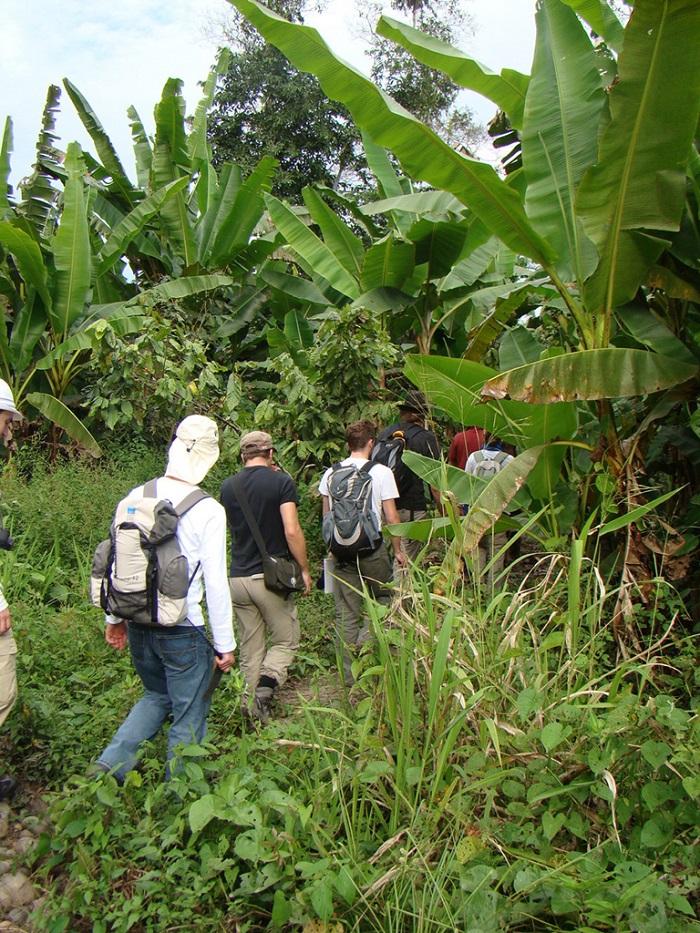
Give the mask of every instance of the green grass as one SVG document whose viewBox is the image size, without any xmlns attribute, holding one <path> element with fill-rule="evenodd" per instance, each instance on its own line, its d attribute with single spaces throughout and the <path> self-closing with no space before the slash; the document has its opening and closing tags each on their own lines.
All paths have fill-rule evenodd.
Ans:
<svg viewBox="0 0 700 933">
<path fill-rule="evenodd" d="M 185 750 L 185 774 L 164 786 L 162 736 L 124 786 L 82 778 L 86 765 L 103 747 L 140 691 L 128 659 L 105 646 L 99 612 L 88 605 L 86 582 L 92 545 L 104 535 L 113 501 L 144 476 L 125 458 L 105 467 L 70 464 L 52 472 L 39 465 L 6 473 L 3 481 L 17 539 L 17 549 L 1 558 L 19 649 L 20 698 L 3 731 L 4 759 L 28 781 L 49 790 L 54 830 L 46 835 L 31 861 L 35 882 L 50 893 L 37 928 L 48 931 L 124 931 L 293 929 L 315 920 L 317 931 L 614 931 L 682 931 L 698 929 L 700 761 L 697 646 L 671 623 L 678 606 L 672 591 L 659 580 L 636 656 L 619 660 L 610 626 L 618 593 L 607 591 L 596 567 L 574 546 L 569 555 L 546 556 L 515 590 L 496 587 L 488 595 L 471 585 L 436 596 L 437 570 L 415 575 L 412 588 L 390 613 L 371 606 L 375 638 L 356 661 L 357 684 L 349 698 L 336 685 L 332 600 L 317 591 L 300 605 L 303 644 L 289 678 L 309 699 L 287 691 L 277 719 L 259 735 L 244 732 L 238 704 L 240 676 L 227 676 L 215 696 L 208 744 Z M 80 527 L 70 519 L 84 501 Z"/>
</svg>

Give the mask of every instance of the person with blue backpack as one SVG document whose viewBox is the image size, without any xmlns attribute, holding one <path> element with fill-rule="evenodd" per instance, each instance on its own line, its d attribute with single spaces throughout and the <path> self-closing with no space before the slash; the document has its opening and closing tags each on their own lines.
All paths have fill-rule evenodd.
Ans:
<svg viewBox="0 0 700 933">
<path fill-rule="evenodd" d="M 341 663 L 345 685 L 351 687 L 355 680 L 352 671 L 353 653 L 369 639 L 369 622 L 361 623 L 365 586 L 372 598 L 383 605 L 389 605 L 392 595 L 392 566 L 382 532 L 383 519 L 390 524 L 399 523 L 397 504 L 398 492 L 393 472 L 385 465 L 370 461 L 376 437 L 376 427 L 372 421 L 365 419 L 349 425 L 345 431 L 350 456 L 326 470 L 319 485 L 319 491 L 323 500 L 323 536 L 335 561 L 333 573 L 333 590 L 336 614 L 336 646 Z M 404 567 L 406 560 L 399 537 L 391 537 L 395 562 Z"/>
</svg>

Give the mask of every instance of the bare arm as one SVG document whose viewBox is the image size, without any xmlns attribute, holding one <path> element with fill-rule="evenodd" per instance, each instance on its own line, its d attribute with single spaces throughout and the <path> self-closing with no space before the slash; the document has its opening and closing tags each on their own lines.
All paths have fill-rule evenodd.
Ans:
<svg viewBox="0 0 700 933">
<path fill-rule="evenodd" d="M 0 613 L 0 635 L 3 635 L 9 631 L 11 627 L 11 617 L 10 613 L 9 608 L 4 608 Z"/>
<path fill-rule="evenodd" d="M 302 570 L 302 575 L 305 585 L 304 595 L 308 595 L 311 589 L 312 581 L 308 564 L 306 544 L 303 532 L 299 523 L 297 507 L 294 502 L 286 502 L 279 507 L 284 527 L 285 536 L 290 553 L 299 564 Z"/>
<path fill-rule="evenodd" d="M 382 500 L 382 506 L 386 524 L 399 524 L 400 520 L 395 499 Z M 399 566 L 405 566 L 407 559 L 401 548 L 401 537 L 391 535 L 391 541 L 392 547 L 396 561 Z"/>
</svg>

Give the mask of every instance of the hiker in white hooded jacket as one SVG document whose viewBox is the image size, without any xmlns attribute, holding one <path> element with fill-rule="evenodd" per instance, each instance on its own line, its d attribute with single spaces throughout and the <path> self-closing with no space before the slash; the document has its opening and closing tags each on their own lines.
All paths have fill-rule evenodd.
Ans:
<svg viewBox="0 0 700 933">
<path fill-rule="evenodd" d="M 333 591 L 336 614 L 336 648 L 342 660 L 343 675 L 346 686 L 352 686 L 354 679 L 352 672 L 353 651 L 369 639 L 369 621 L 360 624 L 363 607 L 363 585 L 367 586 L 370 595 L 381 604 L 389 605 L 392 594 L 392 565 L 383 539 L 376 550 L 368 555 L 335 562 Z M 381 529 L 384 520 L 389 524 L 397 524 L 399 519 L 396 503 L 398 492 L 392 470 L 376 463 L 369 474 L 372 481 L 372 506 Z M 349 425 L 345 431 L 350 454 L 340 465 L 353 464 L 361 468 L 369 462 L 376 437 L 376 427 L 372 421 L 365 419 Z M 323 515 L 330 509 L 329 480 L 333 466 L 323 476 L 319 486 L 323 501 Z M 402 567 L 406 565 L 406 558 L 401 548 L 401 538 L 391 537 L 395 561 Z"/>
<path fill-rule="evenodd" d="M 187 619 L 183 624 L 169 626 L 138 624 L 107 616 L 105 638 L 118 651 L 129 645 L 134 667 L 143 684 L 144 692 L 110 743 L 90 769 L 90 774 L 111 771 L 120 784 L 135 767 L 144 743 L 152 740 L 170 716 L 172 721 L 168 735 L 166 778 L 181 767 L 176 746 L 198 743 L 204 738 L 215 669 L 228 672 L 234 664 L 235 639 L 232 624 L 232 610 L 226 574 L 226 522 L 224 510 L 213 497 L 205 497 L 184 514 L 178 523 L 177 536 L 181 551 L 187 559 L 192 577 L 189 589 Z M 219 458 L 218 429 L 214 420 L 193 414 L 182 421 L 171 446 L 165 475 L 157 480 L 157 495 L 176 507 L 195 489 Z M 203 592 L 203 583 L 215 655 L 206 637 L 201 603 Z M 144 486 L 131 491 L 130 497 L 142 498 Z"/>
</svg>

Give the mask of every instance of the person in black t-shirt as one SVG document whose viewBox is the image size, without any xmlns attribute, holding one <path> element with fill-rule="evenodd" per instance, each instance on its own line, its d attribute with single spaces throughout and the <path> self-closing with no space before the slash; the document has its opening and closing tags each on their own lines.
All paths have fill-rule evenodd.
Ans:
<svg viewBox="0 0 700 933">
<path fill-rule="evenodd" d="M 244 714 L 265 725 L 269 720 L 269 709 L 275 688 L 283 684 L 299 646 L 300 631 L 293 595 L 285 595 L 267 589 L 264 584 L 262 556 L 245 519 L 229 478 L 221 486 L 221 501 L 226 513 L 232 541 L 229 581 L 233 608 L 237 618 L 240 667 L 245 680 Z M 312 582 L 308 564 L 305 539 L 298 518 L 298 493 L 291 477 L 273 468 L 274 445 L 269 434 L 254 430 L 241 438 L 241 451 L 244 467 L 237 475 L 270 555 L 287 558 L 291 555 L 301 565 L 306 595 L 310 592 Z M 265 644 L 269 632 L 269 647 Z"/>
<path fill-rule="evenodd" d="M 400 421 L 385 428 L 378 434 L 378 442 L 389 439 L 397 431 L 404 431 L 406 449 L 437 460 L 440 459 L 440 446 L 434 433 L 425 427 L 426 408 L 424 398 L 417 392 L 409 392 L 398 406 Z M 406 477 L 399 486 L 399 497 L 397 504 L 400 521 L 405 522 L 427 518 L 427 502 L 426 485 L 422 479 L 411 471 L 403 470 L 401 475 Z M 401 549 L 411 561 L 415 561 L 423 545 L 420 541 L 401 537 Z M 439 495 L 436 489 L 429 487 L 434 500 L 440 505 Z"/>
</svg>

